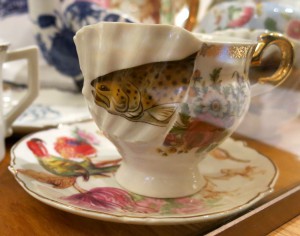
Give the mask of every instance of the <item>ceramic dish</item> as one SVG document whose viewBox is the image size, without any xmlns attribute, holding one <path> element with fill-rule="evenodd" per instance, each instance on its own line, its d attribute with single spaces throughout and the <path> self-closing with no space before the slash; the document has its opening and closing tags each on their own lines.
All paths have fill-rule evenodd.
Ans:
<svg viewBox="0 0 300 236">
<path fill-rule="evenodd" d="M 13 127 L 14 132 L 26 132 L 40 129 L 44 129 L 48 127 L 55 127 L 61 124 L 68 124 L 91 119 L 88 109 L 83 98 L 82 94 L 63 91 L 58 90 L 54 89 L 41 89 L 38 97 L 30 107 L 14 122 Z M 4 114 L 9 111 L 11 107 L 17 104 L 19 100 L 24 94 L 26 90 L 18 88 L 20 89 L 8 89 L 4 91 L 3 102 L 4 100 Z"/>
<path fill-rule="evenodd" d="M 289 0 L 268 1 L 246 0 L 229 0 L 217 1 L 212 1 L 212 4 L 207 11 L 199 23 L 197 31 L 199 32 L 208 33 L 218 30 L 222 30 L 230 28 L 266 29 L 271 31 L 284 33 L 286 35 L 297 40 L 300 39 L 299 29 L 300 21 L 299 1 Z"/>
<path fill-rule="evenodd" d="M 277 169 L 269 159 L 248 147 L 244 143 L 230 139 L 226 141 L 217 149 L 204 159 L 200 168 L 206 179 L 206 185 L 200 192 L 188 197 L 168 199 L 146 197 L 128 192 L 121 188 L 115 180 L 114 173 L 122 159 L 113 145 L 97 129 L 93 123 L 85 123 L 80 125 L 66 126 L 59 129 L 52 129 L 31 134 L 24 138 L 13 147 L 11 153 L 11 163 L 9 168 L 19 184 L 32 196 L 38 200 L 53 207 L 69 212 L 83 216 L 96 219 L 115 222 L 154 225 L 195 223 L 223 217 L 237 213 L 251 206 L 271 191 L 277 178 Z"/>
</svg>

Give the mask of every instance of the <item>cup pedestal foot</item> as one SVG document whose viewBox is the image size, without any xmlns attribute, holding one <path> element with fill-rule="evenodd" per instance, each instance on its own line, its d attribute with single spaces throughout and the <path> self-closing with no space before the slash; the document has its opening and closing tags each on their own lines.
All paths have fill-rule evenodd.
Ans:
<svg viewBox="0 0 300 236">
<path fill-rule="evenodd" d="M 205 184 L 205 181 L 203 177 L 199 172 L 197 165 L 188 169 L 182 169 L 179 171 L 171 166 L 165 168 L 165 171 L 160 171 L 161 166 L 158 165 L 158 171 L 148 168 L 137 168 L 134 166 L 129 165 L 124 161 L 116 173 L 116 180 L 122 187 L 131 192 L 149 197 L 162 198 L 173 198 L 184 197 L 195 193 L 202 189 Z"/>
</svg>

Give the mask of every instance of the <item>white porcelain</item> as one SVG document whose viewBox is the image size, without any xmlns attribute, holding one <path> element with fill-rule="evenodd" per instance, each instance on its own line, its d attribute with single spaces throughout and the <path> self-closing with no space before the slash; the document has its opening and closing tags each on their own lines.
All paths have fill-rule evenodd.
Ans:
<svg viewBox="0 0 300 236">
<path fill-rule="evenodd" d="M 26 59 L 28 63 L 28 68 L 27 66 L 28 74 L 28 82 L 27 80 L 28 89 L 24 95 L 19 101 L 18 105 L 14 107 L 4 114 L 3 109 L 3 104 L 1 98 L 0 105 L 0 160 L 2 160 L 5 152 L 4 139 L 8 136 L 12 134 L 12 124 L 23 111 L 31 104 L 38 94 L 39 85 L 38 78 L 38 74 L 37 47 L 32 47 L 24 48 L 11 51 L 7 51 L 9 46 L 9 44 L 0 40 L 0 93 L 0 97 L 4 96 L 3 95 L 2 80 L 2 67 L 5 62 L 15 61 L 17 60 Z"/>
<path fill-rule="evenodd" d="M 281 48 L 283 57 L 281 66 L 274 76 L 260 79 L 261 82 L 277 84 L 288 76 L 291 70 L 293 61 L 293 52 L 291 43 L 278 34 L 263 34 L 257 41 L 192 33 L 177 26 L 116 23 L 103 22 L 98 24 L 87 26 L 78 31 L 74 38 L 84 79 L 83 93 L 86 99 L 93 118 L 98 126 L 114 144 L 125 159 L 116 175 L 117 182 L 125 188 L 135 193 L 152 197 L 179 197 L 191 195 L 202 189 L 207 183 L 197 168 L 198 164 L 208 152 L 217 146 L 233 132 L 242 120 L 248 109 L 251 96 L 256 91 L 261 92 L 259 86 L 251 91 L 248 72 L 251 63 L 260 63 L 261 54 L 267 46 L 274 43 Z"/>
<path fill-rule="evenodd" d="M 54 89 L 41 88 L 39 94 L 39 95 L 36 99 L 15 121 L 12 126 L 14 133 L 25 133 L 47 128 L 54 127 L 65 124 L 68 124 L 90 120 L 91 116 L 89 112 L 82 94 L 71 92 Z M 26 90 L 19 88 L 12 88 L 4 91 L 3 95 L 4 111 L 5 115 L 10 109 L 18 104 L 20 98 L 25 94 Z"/>
<path fill-rule="evenodd" d="M 80 176 L 67 174 L 67 172 L 60 172 L 60 175 L 54 173 L 55 166 L 46 168 L 42 164 L 42 159 L 46 160 L 52 157 L 57 157 L 60 162 L 74 160 L 76 164 L 88 159 L 95 163 L 106 163 L 111 166 L 118 165 L 120 156 L 113 144 L 100 133 L 94 123 L 83 124 L 37 132 L 24 138 L 12 148 L 10 170 L 18 182 L 25 190 L 29 194 L 41 202 L 64 211 L 83 216 L 100 220 L 123 223 L 150 225 L 166 225 L 198 223 L 231 216 L 247 209 L 272 191 L 278 175 L 277 169 L 273 162 L 265 156 L 250 148 L 243 142 L 228 139 L 216 149 L 208 155 L 198 167 L 207 181 L 205 187 L 197 193 L 188 197 L 170 199 L 166 198 L 151 198 L 135 194 L 124 189 L 117 183 L 113 172 L 106 172 L 106 176 L 96 175 L 90 175 L 88 180 Z M 48 150 L 49 156 L 43 156 L 38 151 L 38 147 L 44 152 Z M 42 141 L 44 146 L 36 146 L 32 145 L 34 141 Z M 61 143 L 64 138 L 73 141 Z M 88 152 L 89 156 L 82 156 L 83 151 Z M 36 149 L 37 155 L 33 154 Z"/>
</svg>

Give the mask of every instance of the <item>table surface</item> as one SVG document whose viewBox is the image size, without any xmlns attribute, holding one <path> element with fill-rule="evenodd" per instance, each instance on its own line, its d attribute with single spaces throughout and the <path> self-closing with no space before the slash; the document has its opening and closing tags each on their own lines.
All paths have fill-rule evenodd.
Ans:
<svg viewBox="0 0 300 236">
<path fill-rule="evenodd" d="M 20 137 L 14 136 L 6 139 L 6 154 L 5 158 L 0 164 L 0 200 L 1 204 L 0 211 L 0 229 L 1 235 L 82 235 L 161 235 L 198 235 L 213 229 L 221 225 L 221 221 L 213 222 L 207 225 L 199 224 L 162 226 L 131 225 L 123 224 L 102 221 L 86 218 L 69 213 L 67 213 L 44 204 L 27 194 L 16 181 L 13 176 L 8 170 L 8 166 L 10 161 L 10 148 Z M 300 182 L 300 176 L 288 175 L 300 169 L 300 164 L 298 160 L 298 164 L 294 163 L 289 164 L 281 170 L 283 178 L 279 178 L 276 184 L 274 193 L 278 195 L 280 191 Z M 274 157 L 273 161 L 279 165 L 282 159 L 276 158 L 278 156 L 294 157 L 289 153 L 258 142 L 253 140 L 246 140 L 248 145 L 256 149 L 260 152 Z M 289 232 L 296 232 L 300 233 L 300 219 L 299 217 L 270 234 L 273 235 L 288 235 Z M 278 226 L 274 226 L 275 231 Z"/>
</svg>

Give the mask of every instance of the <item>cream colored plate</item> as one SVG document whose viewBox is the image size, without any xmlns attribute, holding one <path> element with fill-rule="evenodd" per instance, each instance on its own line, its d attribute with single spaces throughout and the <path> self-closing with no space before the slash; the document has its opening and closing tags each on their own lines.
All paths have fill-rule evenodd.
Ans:
<svg viewBox="0 0 300 236">
<path fill-rule="evenodd" d="M 93 123 L 83 124 L 42 131 L 29 135 L 23 139 L 12 148 L 10 170 L 20 185 L 31 195 L 38 200 L 49 205 L 62 210 L 87 217 L 102 220 L 116 222 L 154 225 L 195 223 L 232 215 L 246 209 L 251 206 L 267 194 L 271 192 L 277 177 L 277 169 L 269 159 L 248 147 L 244 143 L 228 139 L 220 147 L 205 158 L 199 166 L 207 182 L 206 186 L 198 193 L 188 197 L 171 199 L 158 199 L 145 197 L 128 192 L 120 187 L 116 182 L 113 173 L 105 173 L 110 176 L 90 175 L 89 179 L 78 176 L 63 177 L 52 174 L 41 165 L 41 152 L 35 151 L 36 155 L 28 148 L 27 141 L 43 140 L 49 158 L 53 156 L 60 158 L 64 161 L 66 157 L 78 163 L 84 152 L 88 152 L 90 160 L 94 163 L 110 160 L 111 166 L 115 166 L 120 157 L 116 149 L 97 129 Z M 57 183 L 61 189 L 53 187 L 52 183 Z"/>
</svg>

